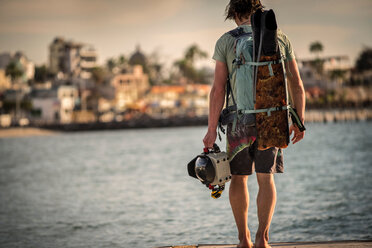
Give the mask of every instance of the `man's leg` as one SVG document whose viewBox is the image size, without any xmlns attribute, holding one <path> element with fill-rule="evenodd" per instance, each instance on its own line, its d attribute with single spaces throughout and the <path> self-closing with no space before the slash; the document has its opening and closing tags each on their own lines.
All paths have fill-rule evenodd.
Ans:
<svg viewBox="0 0 372 248">
<path fill-rule="evenodd" d="M 248 227 L 248 216 L 249 198 L 249 194 L 247 186 L 247 182 L 248 176 L 242 175 L 233 175 L 230 185 L 229 192 L 229 197 L 231 206 L 235 220 L 239 235 L 240 245 L 239 243 L 238 247 L 251 248 L 253 245 Z"/>
<path fill-rule="evenodd" d="M 269 230 L 271 222 L 274 212 L 276 201 L 276 189 L 274 179 L 274 175 L 272 174 L 260 173 L 256 173 L 259 187 L 259 191 L 257 197 L 257 210 L 258 214 L 259 226 L 256 235 L 255 244 L 255 248 L 270 247 L 268 244 L 269 236 Z"/>
</svg>

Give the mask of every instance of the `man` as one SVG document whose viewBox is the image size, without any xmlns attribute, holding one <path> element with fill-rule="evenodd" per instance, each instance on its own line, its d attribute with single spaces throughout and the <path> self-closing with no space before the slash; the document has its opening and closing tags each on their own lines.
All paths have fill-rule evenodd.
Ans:
<svg viewBox="0 0 372 248">
<path fill-rule="evenodd" d="M 233 174 L 229 191 L 229 198 L 238 231 L 240 244 L 237 247 L 245 247 L 252 248 L 253 244 L 248 226 L 249 193 L 247 187 L 247 182 L 248 176 L 255 170 L 259 187 L 259 191 L 257 197 L 257 212 L 259 224 L 255 239 L 254 248 L 270 247 L 268 243 L 269 237 L 269 229 L 273 214 L 276 202 L 276 190 L 273 173 L 279 172 L 283 172 L 283 159 L 281 155 L 281 149 L 275 147 L 262 151 L 257 150 L 257 145 L 255 141 L 253 144 L 239 152 L 230 162 L 231 170 Z M 210 93 L 210 105 L 208 127 L 208 131 L 203 140 L 205 147 L 212 147 L 216 139 L 218 121 L 220 113 L 224 105 L 225 92 L 227 79 L 232 70 L 232 61 L 235 57 L 234 52 L 234 44 L 235 40 L 230 34 L 226 33 L 217 41 L 213 58 L 216 62 L 214 83 Z M 281 52 L 285 57 L 286 70 L 290 72 L 287 76 L 288 86 L 292 101 L 292 105 L 297 109 L 300 118 L 304 123 L 305 101 L 305 95 L 303 85 L 301 80 L 291 44 L 285 34 L 278 30 L 278 36 L 279 48 Z M 259 0 L 231 0 L 226 8 L 226 19 L 231 19 L 246 32 L 253 32 L 250 23 L 250 16 L 258 9 L 263 8 Z M 292 138 L 293 145 L 304 137 L 304 132 L 300 132 L 298 128 L 292 124 L 290 127 L 290 134 L 294 134 Z M 227 136 L 228 140 L 231 133 L 231 127 L 227 128 Z M 235 81 L 231 80 L 233 90 Z"/>
</svg>

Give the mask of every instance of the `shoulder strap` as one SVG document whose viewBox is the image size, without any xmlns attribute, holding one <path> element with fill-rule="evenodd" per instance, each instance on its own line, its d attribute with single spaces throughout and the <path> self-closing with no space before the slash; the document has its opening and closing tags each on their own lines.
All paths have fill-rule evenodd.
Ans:
<svg viewBox="0 0 372 248">
<path fill-rule="evenodd" d="M 229 31 L 228 34 L 235 38 L 234 47 L 234 52 L 235 52 L 237 41 L 240 37 L 252 34 L 250 33 L 246 33 L 242 27 L 238 27 L 234 29 Z M 228 76 L 227 81 L 227 86 L 226 99 L 226 103 L 228 107 L 228 99 L 230 94 L 231 94 L 234 106 L 235 105 L 236 105 L 235 99 L 233 93 L 230 81 L 231 81 L 233 72 Z"/>
<path fill-rule="evenodd" d="M 229 34 L 236 39 L 240 38 L 242 36 L 248 35 L 252 33 L 245 32 L 243 28 L 242 27 L 238 27 L 228 32 L 228 34 Z"/>
<path fill-rule="evenodd" d="M 225 103 L 226 101 L 226 106 L 228 106 L 229 95 L 231 94 L 232 98 L 233 104 L 236 105 L 235 99 L 233 93 L 230 81 L 230 76 L 228 76 L 227 81 L 227 86 L 226 99 Z"/>
<path fill-rule="evenodd" d="M 242 27 L 238 27 L 228 32 L 229 34 L 235 38 L 237 38 L 243 34 L 245 33 L 243 28 Z"/>
</svg>

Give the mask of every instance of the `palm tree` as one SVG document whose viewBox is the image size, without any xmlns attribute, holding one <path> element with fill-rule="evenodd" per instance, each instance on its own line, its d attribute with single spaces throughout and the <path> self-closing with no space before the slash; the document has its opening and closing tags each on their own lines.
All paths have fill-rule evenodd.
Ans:
<svg viewBox="0 0 372 248">
<path fill-rule="evenodd" d="M 192 66 L 196 59 L 200 59 L 207 58 L 208 54 L 204 51 L 203 51 L 195 44 L 192 45 L 186 49 L 185 56 L 185 60 L 190 62 Z"/>
<path fill-rule="evenodd" d="M 92 77 L 95 83 L 95 84 L 100 85 L 103 83 L 106 76 L 106 71 L 101 67 L 97 67 L 99 66 L 95 67 L 94 67 L 92 71 Z"/>
<path fill-rule="evenodd" d="M 176 66 L 184 77 L 188 79 L 189 82 L 194 82 L 200 80 L 199 75 L 200 75 L 199 71 L 195 68 L 195 61 L 198 59 L 202 59 L 207 57 L 209 55 L 204 51 L 203 51 L 195 44 L 194 44 L 189 47 L 186 50 L 183 58 L 174 62 L 174 66 Z"/>
<path fill-rule="evenodd" d="M 319 58 L 319 54 L 323 51 L 323 46 L 321 42 L 320 41 L 316 41 L 311 43 L 309 48 L 310 52 L 315 54 L 317 58 Z"/>
<path fill-rule="evenodd" d="M 19 114 L 21 101 L 20 96 L 18 91 L 20 86 L 18 83 L 20 77 L 21 79 L 22 75 L 23 77 L 24 71 L 21 64 L 19 62 L 17 63 L 13 61 L 8 64 L 6 68 L 6 72 L 5 73 L 10 76 L 12 80 L 12 84 L 17 87 L 16 88 L 15 90 L 16 96 L 16 103 L 15 118 L 17 122 L 18 120 Z"/>
<path fill-rule="evenodd" d="M 19 79 L 19 78 L 23 76 L 24 72 L 19 63 L 13 62 L 11 62 L 7 65 L 6 70 L 6 75 L 10 76 L 12 80 L 13 83 Z"/>
<path fill-rule="evenodd" d="M 39 82 L 43 83 L 47 80 L 48 74 L 48 70 L 46 66 L 47 65 L 44 65 L 40 66 L 35 66 L 35 70 L 34 77 L 35 82 Z"/>
<path fill-rule="evenodd" d="M 316 58 L 312 61 L 312 65 L 317 72 L 321 75 L 323 74 L 323 68 L 324 60 L 320 59 L 319 55 L 323 50 L 323 46 L 321 42 L 319 41 L 315 41 L 310 44 L 309 49 L 311 53 L 314 53 Z"/>
<path fill-rule="evenodd" d="M 127 61 L 127 60 L 124 55 L 120 55 L 118 59 L 118 63 L 121 65 L 125 64 Z"/>
<path fill-rule="evenodd" d="M 340 69 L 336 69 L 331 71 L 330 70 L 329 75 L 330 79 L 336 81 L 340 84 L 344 81 L 345 81 L 347 71 L 345 70 Z"/>
<path fill-rule="evenodd" d="M 114 58 L 111 58 L 107 60 L 106 65 L 110 72 L 111 70 L 112 72 L 113 68 L 114 68 L 118 65 L 117 64 Z"/>
<path fill-rule="evenodd" d="M 361 72 L 371 70 L 372 68 L 372 48 L 370 47 L 366 47 L 360 54 L 356 62 L 355 68 L 356 66 L 357 71 Z"/>
</svg>

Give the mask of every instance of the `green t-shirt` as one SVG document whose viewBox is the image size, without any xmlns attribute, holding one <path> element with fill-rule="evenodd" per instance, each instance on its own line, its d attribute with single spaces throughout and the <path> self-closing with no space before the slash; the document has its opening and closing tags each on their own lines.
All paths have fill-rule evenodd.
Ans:
<svg viewBox="0 0 372 248">
<path fill-rule="evenodd" d="M 218 40 L 215 47 L 214 53 L 212 58 L 217 61 L 219 61 L 227 64 L 228 72 L 231 73 L 232 69 L 232 63 L 235 58 L 234 47 L 235 38 L 229 34 L 225 32 Z M 279 46 L 281 53 L 285 57 L 284 61 L 292 61 L 295 57 L 294 52 L 291 44 L 287 36 L 279 29 L 277 33 Z M 241 25 L 245 32 L 252 32 L 252 29 L 250 25 Z M 234 92 L 235 88 L 234 80 L 231 81 L 231 86 Z"/>
</svg>

